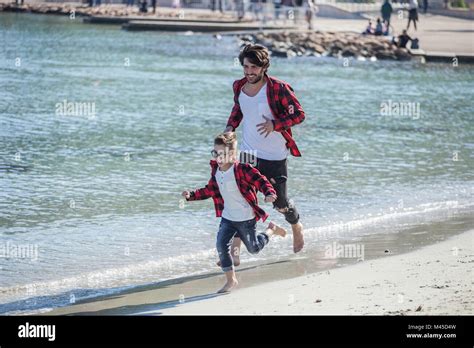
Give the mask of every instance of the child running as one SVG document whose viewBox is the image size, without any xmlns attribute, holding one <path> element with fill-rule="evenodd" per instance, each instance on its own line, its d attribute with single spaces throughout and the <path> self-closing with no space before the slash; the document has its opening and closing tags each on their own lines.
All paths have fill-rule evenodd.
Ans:
<svg viewBox="0 0 474 348">
<path fill-rule="evenodd" d="M 257 234 L 256 223 L 260 218 L 264 222 L 269 215 L 258 206 L 257 189 L 265 195 L 265 202 L 273 203 L 276 199 L 276 192 L 265 176 L 249 164 L 243 164 L 236 160 L 237 156 L 237 141 L 235 132 L 227 132 L 217 136 L 214 141 L 214 148 L 211 153 L 214 159 L 210 161 L 211 169 L 211 177 L 206 187 L 191 191 L 185 191 L 181 194 L 187 201 L 200 200 L 212 198 L 214 202 L 217 217 L 221 217 L 216 246 L 219 255 L 220 265 L 226 276 L 226 283 L 217 293 L 230 292 L 238 283 L 235 273 L 231 249 L 234 236 L 239 236 L 251 254 L 258 254 L 269 241 L 273 233 L 282 237 L 286 236 L 286 231 L 272 222 L 268 224 L 265 232 Z"/>
</svg>

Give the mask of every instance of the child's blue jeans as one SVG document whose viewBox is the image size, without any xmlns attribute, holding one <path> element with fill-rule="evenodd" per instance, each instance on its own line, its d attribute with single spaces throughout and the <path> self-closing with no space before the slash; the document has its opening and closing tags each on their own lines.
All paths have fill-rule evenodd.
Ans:
<svg viewBox="0 0 474 348">
<path fill-rule="evenodd" d="M 256 229 L 256 217 L 250 220 L 239 222 L 232 221 L 222 218 L 220 223 L 216 246 L 221 264 L 221 268 L 225 272 L 229 271 L 233 269 L 233 260 L 231 254 L 232 243 L 234 236 L 238 236 L 251 254 L 256 254 L 260 252 L 269 241 L 268 236 L 264 233 L 257 234 Z"/>
</svg>

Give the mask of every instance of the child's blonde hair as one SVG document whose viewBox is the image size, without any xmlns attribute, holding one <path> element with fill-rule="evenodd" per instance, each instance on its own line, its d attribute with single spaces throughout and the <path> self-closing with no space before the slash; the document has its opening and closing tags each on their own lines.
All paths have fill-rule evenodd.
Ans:
<svg viewBox="0 0 474 348">
<path fill-rule="evenodd" d="M 215 137 L 214 141 L 214 145 L 223 145 L 227 148 L 234 150 L 237 148 L 237 140 L 236 133 L 234 132 L 226 132 L 220 134 Z"/>
</svg>

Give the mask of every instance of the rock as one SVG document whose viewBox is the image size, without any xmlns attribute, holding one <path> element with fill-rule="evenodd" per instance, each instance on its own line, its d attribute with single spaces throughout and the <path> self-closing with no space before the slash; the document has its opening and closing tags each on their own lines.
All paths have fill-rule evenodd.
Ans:
<svg viewBox="0 0 474 348">
<path fill-rule="evenodd" d="M 373 44 L 375 43 L 370 43 L 369 46 L 373 51 L 378 52 L 386 50 L 386 48 L 382 45 L 377 43 Z"/>
<path fill-rule="evenodd" d="M 287 56 L 288 58 L 292 58 L 298 55 L 297 54 L 297 53 L 290 49 L 290 50 L 287 51 Z"/>
<path fill-rule="evenodd" d="M 296 51 L 297 51 L 298 54 L 304 54 L 306 53 L 306 49 L 305 48 L 300 46 L 301 47 L 298 47 Z"/>
<path fill-rule="evenodd" d="M 328 50 L 332 56 L 337 56 L 342 52 L 343 48 L 343 47 L 336 44 L 331 44 Z"/>
<path fill-rule="evenodd" d="M 265 46 L 266 47 L 271 50 L 271 49 L 273 46 L 273 42 L 271 40 L 267 39 L 264 39 L 259 42 L 259 43 Z"/>
<path fill-rule="evenodd" d="M 339 37 L 338 36 L 338 41 L 341 45 L 345 46 L 349 44 L 349 41 L 346 39 Z"/>
<path fill-rule="evenodd" d="M 316 52 L 320 54 L 326 51 L 326 49 L 322 46 L 319 44 L 315 43 L 310 46 L 311 50 L 312 49 Z"/>
<path fill-rule="evenodd" d="M 412 57 L 410 53 L 409 53 L 407 49 L 401 48 L 397 48 L 394 52 L 398 60 L 410 60 Z"/>
<path fill-rule="evenodd" d="M 351 45 L 352 46 L 346 47 L 346 48 L 342 50 L 342 56 L 345 57 L 353 57 L 357 55 L 358 51 L 358 50 L 355 46 Z"/>
<path fill-rule="evenodd" d="M 357 53 L 354 51 L 348 48 L 347 48 L 343 50 L 342 49 L 341 55 L 344 57 L 352 57 L 356 56 Z"/>
<path fill-rule="evenodd" d="M 272 56 L 279 57 L 288 57 L 287 52 L 287 50 L 282 49 L 278 48 L 274 48 L 271 52 L 272 52 Z"/>
<path fill-rule="evenodd" d="M 260 33 L 255 36 L 256 41 L 262 42 L 261 41 L 265 40 L 265 36 L 262 34 Z"/>
<path fill-rule="evenodd" d="M 387 50 L 382 50 L 384 51 L 377 51 L 375 55 L 377 59 L 396 59 L 396 56 L 391 51 Z"/>
<path fill-rule="evenodd" d="M 244 36 L 240 36 L 240 38 L 242 41 L 253 42 L 254 40 L 253 36 L 251 35 L 242 35 Z"/>
</svg>

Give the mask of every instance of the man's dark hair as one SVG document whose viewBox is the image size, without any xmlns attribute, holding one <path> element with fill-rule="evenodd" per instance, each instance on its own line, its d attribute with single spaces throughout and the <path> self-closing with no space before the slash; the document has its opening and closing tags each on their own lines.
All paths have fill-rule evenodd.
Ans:
<svg viewBox="0 0 474 348">
<path fill-rule="evenodd" d="M 265 46 L 258 44 L 247 44 L 242 50 L 239 55 L 239 60 L 242 66 L 244 63 L 244 58 L 246 58 L 253 64 L 260 67 L 265 67 L 265 70 L 267 70 L 270 64 L 269 51 Z"/>
</svg>

